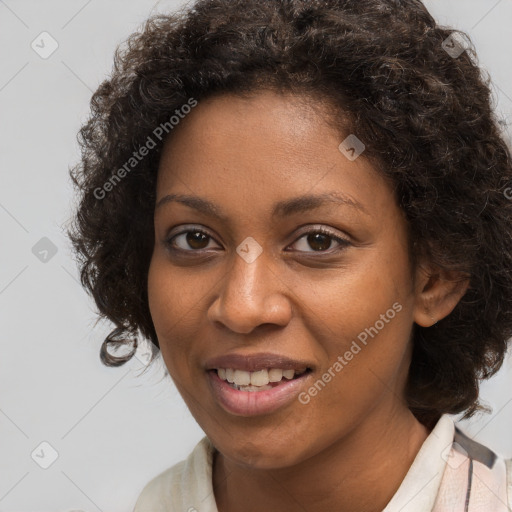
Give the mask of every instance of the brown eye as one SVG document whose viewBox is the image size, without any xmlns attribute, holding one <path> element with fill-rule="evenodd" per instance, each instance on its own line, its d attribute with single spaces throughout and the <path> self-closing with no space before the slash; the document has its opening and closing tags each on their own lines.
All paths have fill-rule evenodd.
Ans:
<svg viewBox="0 0 512 512">
<path fill-rule="evenodd" d="M 165 243 L 171 248 L 181 250 L 187 252 L 193 252 L 203 250 L 208 248 L 208 244 L 210 240 L 213 240 L 209 234 L 199 229 L 192 229 L 190 230 L 184 231 L 169 238 Z"/>
<path fill-rule="evenodd" d="M 307 235 L 307 241 L 310 247 L 312 247 L 315 251 L 319 251 L 328 250 L 330 247 L 332 242 L 332 238 L 327 235 L 320 233 L 312 234 Z"/>
<path fill-rule="evenodd" d="M 197 231 L 195 232 L 189 232 L 184 235 L 186 235 L 185 239 L 187 244 L 192 248 L 197 249 L 204 249 L 208 244 L 205 245 L 205 241 L 207 242 L 209 237 L 201 232 Z"/>
<path fill-rule="evenodd" d="M 351 244 L 349 241 L 336 235 L 333 233 L 323 228 L 318 228 L 305 233 L 294 243 L 297 244 L 303 240 L 302 246 L 299 250 L 302 252 L 324 252 L 331 249 L 333 240 L 338 244 L 338 249 L 343 248 Z M 308 247 L 314 250 L 307 250 Z"/>
</svg>

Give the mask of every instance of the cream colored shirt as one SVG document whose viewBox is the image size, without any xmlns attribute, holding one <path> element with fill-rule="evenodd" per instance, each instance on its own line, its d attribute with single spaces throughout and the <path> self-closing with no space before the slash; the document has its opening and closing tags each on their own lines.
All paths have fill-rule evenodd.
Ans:
<svg viewBox="0 0 512 512">
<path fill-rule="evenodd" d="M 453 420 L 445 414 L 440 419 L 422 446 L 399 488 L 383 512 L 512 512 L 512 459 L 504 460 L 482 445 L 472 440 L 455 427 Z M 207 437 L 203 437 L 188 457 L 155 477 L 145 486 L 136 503 L 134 512 L 218 512 L 212 486 L 212 462 L 215 449 Z"/>
</svg>

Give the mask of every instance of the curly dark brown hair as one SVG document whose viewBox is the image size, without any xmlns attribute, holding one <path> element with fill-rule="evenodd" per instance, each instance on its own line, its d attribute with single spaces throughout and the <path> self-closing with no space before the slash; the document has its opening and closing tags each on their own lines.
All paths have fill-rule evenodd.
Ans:
<svg viewBox="0 0 512 512">
<path fill-rule="evenodd" d="M 266 88 L 326 100 L 339 109 L 338 128 L 345 133 L 353 133 L 367 145 L 364 155 L 394 184 L 397 200 L 409 222 L 413 262 L 426 255 L 436 266 L 470 275 L 470 286 L 452 313 L 430 328 L 413 326 L 413 351 L 406 396 L 411 411 L 425 424 L 432 424 L 442 413 L 464 413 L 466 419 L 482 408 L 478 400 L 480 379 L 488 378 L 501 367 L 512 330 L 512 272 L 511 202 L 504 193 L 512 179 L 512 159 L 491 104 L 490 78 L 480 69 L 469 35 L 437 24 L 420 0 L 201 0 L 172 14 L 153 14 L 140 29 L 116 48 L 113 71 L 91 97 L 91 114 L 77 136 L 82 152 L 81 162 L 69 170 L 81 198 L 69 235 L 80 264 L 82 284 L 93 297 L 102 318 L 109 319 L 116 327 L 102 344 L 101 357 L 105 365 L 118 366 L 131 358 L 137 346 L 137 333 L 159 347 L 148 304 L 147 277 L 154 241 L 153 218 L 159 157 L 166 135 L 172 136 L 170 119 L 186 111 L 183 106 L 216 94 L 233 93 L 242 95 Z M 133 348 L 127 356 L 116 357 L 106 348 L 130 343 Z M 466 48 L 458 57 L 448 53 L 446 44 Z"/>
</svg>

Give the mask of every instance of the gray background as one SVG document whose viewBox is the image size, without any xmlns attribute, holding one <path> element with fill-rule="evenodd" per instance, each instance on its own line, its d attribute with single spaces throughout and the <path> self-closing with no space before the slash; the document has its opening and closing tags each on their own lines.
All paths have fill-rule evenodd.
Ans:
<svg viewBox="0 0 512 512">
<path fill-rule="evenodd" d="M 0 228 L 1 232 L 0 307 L 2 356 L 0 362 L 0 511 L 64 511 L 73 509 L 116 512 L 131 510 L 142 487 L 159 472 L 186 457 L 203 434 L 190 415 L 160 361 L 142 375 L 144 355 L 117 369 L 104 368 L 98 358 L 100 344 L 111 325 L 96 322 L 94 304 L 80 286 L 64 227 L 73 210 L 73 195 L 67 168 L 79 159 L 76 133 L 88 114 L 90 95 L 111 70 L 113 50 L 153 12 L 173 9 L 183 2 L 71 0 L 0 0 Z M 512 122 L 512 31 L 512 0 L 430 0 L 425 2 L 438 21 L 467 31 L 474 41 L 482 65 L 492 76 L 496 110 L 509 133 Z M 509 357 L 501 373 L 481 387 L 484 400 L 494 409 L 492 415 L 481 416 L 463 424 L 465 431 L 505 456 L 512 456 L 512 362 Z M 45 30 L 58 44 L 58 49 L 45 60 L 30 45 Z"/>
</svg>

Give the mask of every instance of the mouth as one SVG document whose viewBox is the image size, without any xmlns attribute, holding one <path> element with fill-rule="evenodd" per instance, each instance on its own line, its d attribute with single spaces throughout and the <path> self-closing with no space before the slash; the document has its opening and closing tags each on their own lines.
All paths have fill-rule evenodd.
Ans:
<svg viewBox="0 0 512 512">
<path fill-rule="evenodd" d="M 213 396 L 221 407 L 230 415 L 246 417 L 269 414 L 292 404 L 296 401 L 301 391 L 306 389 L 312 376 L 312 369 L 307 367 L 295 370 L 291 369 L 284 370 L 276 368 L 263 369 L 253 372 L 230 368 L 211 369 L 207 371 L 209 385 Z"/>
</svg>

